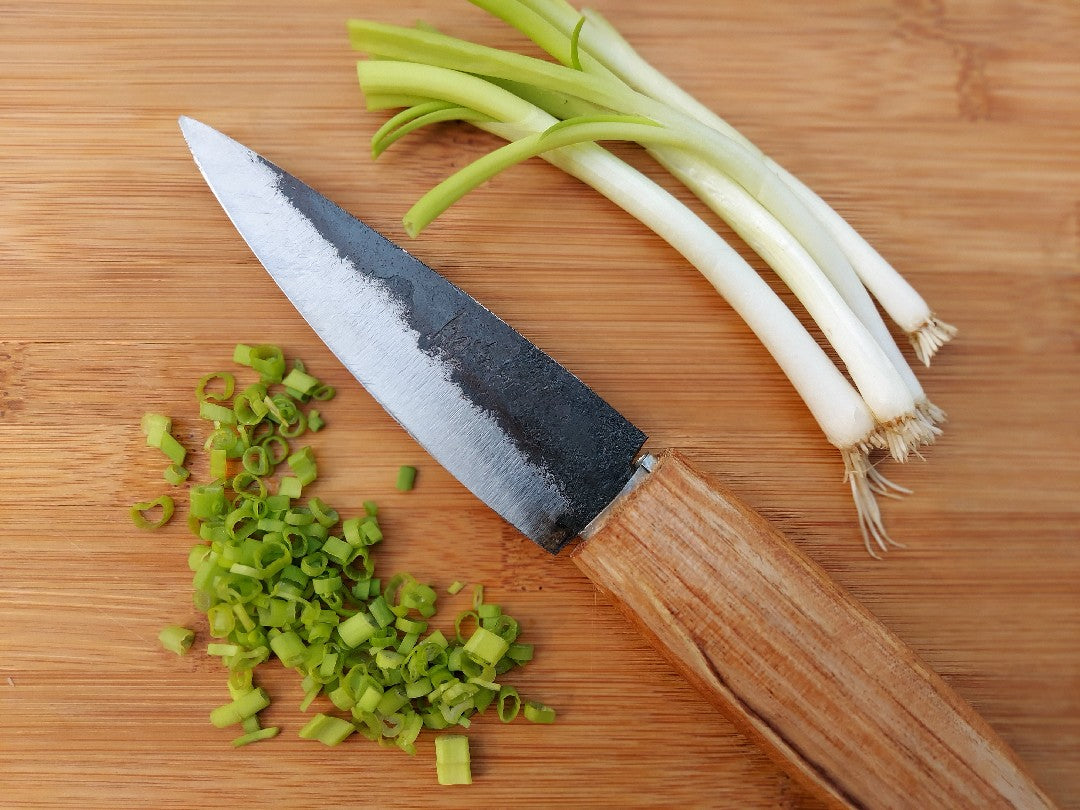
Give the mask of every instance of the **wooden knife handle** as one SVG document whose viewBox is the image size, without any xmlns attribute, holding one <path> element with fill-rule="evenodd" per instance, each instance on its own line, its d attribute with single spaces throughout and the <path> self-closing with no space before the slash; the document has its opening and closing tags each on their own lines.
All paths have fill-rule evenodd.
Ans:
<svg viewBox="0 0 1080 810">
<path fill-rule="evenodd" d="M 625 496 L 574 551 L 573 560 L 680 671 L 799 782 L 834 806 L 873 808 L 1053 808 L 1015 755 L 986 722 L 909 648 L 768 523 L 725 488 L 694 470 L 681 455 L 670 451 L 660 456 L 652 473 Z"/>
</svg>

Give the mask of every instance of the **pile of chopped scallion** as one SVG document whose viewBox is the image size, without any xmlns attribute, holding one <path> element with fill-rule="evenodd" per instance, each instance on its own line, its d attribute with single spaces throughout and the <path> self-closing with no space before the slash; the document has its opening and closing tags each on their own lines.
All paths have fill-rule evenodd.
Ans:
<svg viewBox="0 0 1080 810">
<path fill-rule="evenodd" d="M 223 371 L 204 376 L 196 387 L 200 416 L 214 424 L 203 446 L 209 455 L 209 483 L 188 483 L 189 527 L 202 540 L 189 553 L 196 607 L 205 612 L 211 638 L 205 649 L 227 666 L 230 701 L 210 712 L 211 723 L 219 729 L 239 725 L 242 733 L 231 741 L 236 747 L 277 736 L 279 727 L 261 727 L 259 713 L 271 703 L 268 693 L 254 684 L 254 669 L 274 657 L 302 676 L 304 712 L 321 697 L 330 704 L 299 730 L 299 736 L 335 746 L 354 733 L 412 754 L 422 729 L 469 728 L 471 717 L 493 705 L 500 720 L 509 723 L 520 713 L 532 722 L 552 723 L 556 712 L 540 703 L 522 702 L 514 686 L 499 683 L 500 676 L 532 659 L 533 645 L 519 642 L 520 624 L 497 605 L 484 602 L 482 585 L 473 586 L 472 608 L 457 615 L 452 638 L 428 625 L 436 610 L 437 590 L 403 572 L 384 582 L 376 577 L 372 550 L 383 538 L 375 502 L 364 501 L 364 515 L 345 518 L 318 497 L 302 495 L 318 474 L 311 446 L 296 447 L 299 437 L 326 424 L 313 402 L 331 399 L 335 390 L 308 373 L 299 359 L 289 369 L 283 352 L 277 346 L 239 344 L 232 359 L 258 373 L 259 379 L 237 393 L 235 375 Z M 153 413 L 143 416 L 142 427 L 148 445 L 161 449 L 172 463 L 163 473 L 167 483 L 178 486 L 190 481 L 186 450 L 172 434 L 171 418 Z M 463 734 L 444 734 L 435 740 L 439 784 L 471 783 L 468 740 Z M 174 514 L 174 498 L 165 495 L 131 507 L 133 523 L 149 531 L 166 525 Z M 163 647 L 182 656 L 191 647 L 196 633 L 187 627 L 165 626 L 159 637 Z M 415 467 L 402 466 L 395 485 L 404 492 L 414 487 Z M 454 595 L 466 586 L 457 580 L 446 589 Z"/>
</svg>

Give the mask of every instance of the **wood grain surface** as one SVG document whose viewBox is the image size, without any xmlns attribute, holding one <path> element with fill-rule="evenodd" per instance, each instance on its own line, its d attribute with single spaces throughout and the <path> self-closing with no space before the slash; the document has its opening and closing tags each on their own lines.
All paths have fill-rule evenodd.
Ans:
<svg viewBox="0 0 1080 810">
<path fill-rule="evenodd" d="M 343 24 L 350 15 L 411 24 L 416 18 L 490 44 L 524 48 L 520 38 L 464 1 L 253 2 L 0 2 L 0 668 L 0 805 L 5 807 L 184 808 L 207 805 L 399 807 L 817 807 L 663 661 L 564 555 L 553 559 L 516 534 L 432 462 L 343 371 L 265 275 L 209 193 L 184 147 L 175 118 L 186 113 L 232 134 L 323 191 L 390 237 L 405 241 L 399 217 L 428 186 L 496 143 L 484 134 L 450 124 L 416 136 L 373 163 L 367 141 L 384 117 L 363 111 Z M 890 531 L 908 547 L 876 562 L 862 548 L 838 459 L 757 341 L 697 273 L 637 222 L 539 160 L 514 169 L 463 201 L 408 247 L 536 341 L 651 435 L 650 447 L 678 447 L 767 517 L 936 669 L 1022 757 L 1039 783 L 1060 806 L 1080 809 L 1080 530 L 1078 306 L 1080 302 L 1080 7 L 1072 0 L 922 0 L 748 3 L 731 0 L 596 0 L 595 4 L 651 59 L 836 205 L 962 332 L 922 376 L 927 393 L 951 415 L 944 438 L 920 461 L 887 471 L 916 494 L 884 507 Z M 300 687 L 292 673 L 269 667 L 263 681 L 276 699 L 268 718 L 286 729 L 272 742 L 233 751 L 206 713 L 226 699 L 223 668 L 200 653 L 178 658 L 159 649 L 155 633 L 167 622 L 202 623 L 191 604 L 183 522 L 152 536 L 132 529 L 129 503 L 162 492 L 161 459 L 143 445 L 137 418 L 149 408 L 169 411 L 189 446 L 201 435 L 192 389 L 201 373 L 226 366 L 236 341 L 277 341 L 340 389 L 314 446 L 320 459 L 319 495 L 346 510 L 379 499 L 387 537 L 377 564 L 436 582 L 477 581 L 519 618 L 539 654 L 514 685 L 560 710 L 553 727 L 481 719 L 471 728 L 475 784 L 451 789 L 436 786 L 430 735 L 413 758 L 357 740 L 331 750 L 298 739 Z M 420 467 L 416 491 L 393 493 L 393 471 L 404 462 Z"/>
</svg>

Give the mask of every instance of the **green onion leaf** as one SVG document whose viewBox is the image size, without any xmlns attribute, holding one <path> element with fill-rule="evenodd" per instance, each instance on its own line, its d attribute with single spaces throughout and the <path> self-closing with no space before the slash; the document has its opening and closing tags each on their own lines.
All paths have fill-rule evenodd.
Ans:
<svg viewBox="0 0 1080 810">
<path fill-rule="evenodd" d="M 415 467 L 403 465 L 398 470 L 396 484 L 397 491 L 409 491 L 413 489 L 417 471 Z"/>
<path fill-rule="evenodd" d="M 472 782 L 468 736 L 444 734 L 435 738 L 435 745 L 437 778 L 440 785 L 471 784 Z"/>
<path fill-rule="evenodd" d="M 508 723 L 512 721 L 518 714 L 521 706 L 521 701 L 516 689 L 512 686 L 504 685 L 499 688 L 497 702 L 497 714 L 501 722 Z"/>
<path fill-rule="evenodd" d="M 548 724 L 553 723 L 556 717 L 555 710 L 541 703 L 533 701 L 528 701 L 524 703 L 523 713 L 526 719 L 533 723 Z"/>
<path fill-rule="evenodd" d="M 256 688 L 231 702 L 215 709 L 210 714 L 210 721 L 215 727 L 222 728 L 239 723 L 270 705 L 270 698 L 263 688 Z"/>
<path fill-rule="evenodd" d="M 140 529 L 147 530 L 156 530 L 169 522 L 174 512 L 174 500 L 167 495 L 163 495 L 153 500 L 135 503 L 131 508 L 130 512 L 133 523 Z M 159 508 L 161 509 L 161 514 L 155 521 L 150 518 L 148 514 Z"/>
<path fill-rule="evenodd" d="M 165 470 L 163 474 L 164 480 L 168 483 L 174 485 L 178 485 L 187 480 L 190 474 L 189 470 L 182 466 L 177 464 L 171 464 Z"/>
<path fill-rule="evenodd" d="M 304 739 L 314 739 L 328 746 L 336 746 L 357 730 L 351 722 L 344 719 L 320 713 L 315 715 L 300 731 L 299 736 Z"/>
<path fill-rule="evenodd" d="M 233 395 L 235 384 L 235 377 L 229 372 L 217 372 L 204 375 L 198 382 L 196 389 L 196 395 L 199 401 L 209 400 L 219 402 L 230 399 Z M 208 390 L 210 386 L 219 382 L 222 388 L 220 392 Z"/>
<path fill-rule="evenodd" d="M 242 735 L 233 739 L 231 744 L 235 747 L 241 747 L 259 741 L 270 739 L 276 736 L 280 732 L 280 727 L 269 727 L 258 729 Z"/>
<path fill-rule="evenodd" d="M 173 624 L 162 629 L 159 633 L 159 640 L 164 648 L 179 655 L 185 655 L 194 641 L 195 633 L 191 629 Z"/>
</svg>

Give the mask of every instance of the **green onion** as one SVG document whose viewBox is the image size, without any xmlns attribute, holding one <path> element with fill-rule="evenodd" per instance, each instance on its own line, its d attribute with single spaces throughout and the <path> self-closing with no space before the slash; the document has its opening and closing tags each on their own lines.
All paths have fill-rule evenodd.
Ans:
<svg viewBox="0 0 1080 810">
<path fill-rule="evenodd" d="M 287 667 L 298 667 L 305 659 L 307 650 L 303 642 L 295 632 L 287 631 L 276 636 L 270 640 L 270 648 Z"/>
<path fill-rule="evenodd" d="M 210 457 L 211 482 L 188 484 L 189 527 L 202 541 L 187 552 L 195 605 L 206 614 L 210 640 L 204 649 L 227 668 L 230 702 L 211 711 L 214 726 L 240 725 L 242 731 L 231 743 L 238 747 L 277 736 L 279 727 L 262 729 L 258 714 L 270 701 L 266 690 L 253 687 L 252 670 L 273 657 L 300 674 L 304 712 L 322 695 L 349 718 L 317 714 L 299 734 L 335 746 L 358 729 L 365 737 L 414 755 L 422 729 L 469 728 L 472 718 L 495 700 L 503 686 L 495 680 L 532 655 L 523 655 L 515 640 L 519 625 L 498 606 L 482 604 L 483 588 L 473 590 L 476 609 L 457 619 L 459 637 L 468 621 L 470 638 L 450 641 L 438 630 L 428 631 L 437 601 L 436 589 L 403 571 L 384 581 L 374 576 L 373 547 L 384 540 L 375 501 L 363 501 L 364 516 L 343 519 L 338 511 L 317 496 L 300 502 L 302 489 L 317 478 L 312 447 L 290 447 L 286 438 L 312 422 L 301 408 L 305 398 L 329 397 L 333 393 L 295 361 L 287 375 L 284 355 L 277 347 L 239 345 L 233 355 L 257 369 L 263 380 L 229 397 L 237 382 L 221 372 L 203 377 L 196 391 L 202 416 L 215 423 L 202 445 Z M 152 445 L 166 445 L 172 421 L 159 414 L 147 414 L 142 427 Z M 161 631 L 162 645 L 180 653 L 192 644 L 193 632 L 176 626 Z M 168 495 L 137 506 L 138 521 L 153 526 L 146 512 L 161 507 L 164 521 Z M 171 474 L 179 484 L 187 470 L 178 466 Z M 293 475 L 275 475 L 282 460 Z M 504 695 L 503 714 L 512 710 L 513 699 Z M 241 469 L 230 474 L 231 459 L 238 459 Z"/>
<path fill-rule="evenodd" d="M 349 20 L 350 42 L 371 57 L 356 68 L 370 108 L 408 107 L 381 127 L 371 142 L 376 155 L 406 133 L 432 121 L 458 117 L 511 142 L 439 184 L 405 216 L 406 230 L 414 235 L 446 206 L 500 170 L 536 154 L 597 189 L 656 231 L 702 272 L 762 340 L 841 456 L 855 501 L 859 525 L 871 554 L 890 545 L 874 498 L 905 491 L 884 478 L 870 462 L 869 454 L 882 449 L 901 462 L 940 435 L 944 413 L 930 402 L 871 300 L 871 294 L 907 333 L 923 362 L 955 333 L 833 209 L 731 127 L 654 70 L 595 12 L 580 13 L 563 0 L 472 0 L 522 31 L 561 64 L 486 47 L 421 28 L 406 28 L 361 20 Z M 715 230 L 663 188 L 594 144 L 594 140 L 636 140 L 729 225 L 780 277 L 818 325 L 842 365 L 841 370 L 791 310 Z"/>
<path fill-rule="evenodd" d="M 319 385 L 319 381 L 314 377 L 305 373 L 304 371 L 294 368 L 282 379 L 282 384 L 288 388 L 294 389 L 305 395 L 309 394 Z"/>
<path fill-rule="evenodd" d="M 262 476 L 266 475 L 270 472 L 272 467 L 266 447 L 263 445 L 256 445 L 246 449 L 241 457 L 241 462 L 245 470 L 253 476 Z"/>
<path fill-rule="evenodd" d="M 506 653 L 509 648 L 509 643 L 499 636 L 483 627 L 478 627 L 463 647 L 466 652 L 478 660 L 494 666 Z"/>
<path fill-rule="evenodd" d="M 215 727 L 222 728 L 239 723 L 270 705 L 270 698 L 263 688 L 256 688 L 229 703 L 214 709 L 210 714 L 210 721 Z"/>
<path fill-rule="evenodd" d="M 455 595 L 461 591 L 465 587 L 465 583 L 458 581 L 454 581 L 447 589 L 449 594 Z"/>
<path fill-rule="evenodd" d="M 523 664 L 531 661 L 534 653 L 534 648 L 532 644 L 511 643 L 506 653 L 506 657 L 519 664 Z"/>
<path fill-rule="evenodd" d="M 237 423 L 237 417 L 233 408 L 224 406 L 211 401 L 205 398 L 200 404 L 199 412 L 201 418 L 219 423 L 225 425 L 232 425 Z"/>
<path fill-rule="evenodd" d="M 235 747 L 241 747 L 259 741 L 270 739 L 278 735 L 280 731 L 280 727 L 268 727 L 249 732 L 233 739 L 231 744 Z"/>
<path fill-rule="evenodd" d="M 396 489 L 399 491 L 409 491 L 413 489 L 416 475 L 416 468 L 411 466 L 403 466 L 398 468 L 396 483 Z"/>
<path fill-rule="evenodd" d="M 301 481 L 295 477 L 282 477 L 279 482 L 278 494 L 293 499 L 301 497 L 302 487 Z"/>
<path fill-rule="evenodd" d="M 229 372 L 217 372 L 204 375 L 198 382 L 196 389 L 196 395 L 199 400 L 223 401 L 230 399 L 233 395 L 235 384 L 235 377 Z M 207 390 L 210 386 L 220 383 L 222 390 L 218 392 Z"/>
<path fill-rule="evenodd" d="M 285 369 L 285 361 L 281 349 L 275 346 L 263 344 L 252 348 L 247 353 L 249 365 L 259 373 L 265 381 L 274 382 L 281 382 Z"/>
<path fill-rule="evenodd" d="M 212 448 L 209 454 L 209 467 L 210 477 L 214 479 L 222 479 L 227 477 L 228 469 L 228 451 L 222 448 Z"/>
<path fill-rule="evenodd" d="M 147 439 L 151 444 L 161 450 L 174 464 L 183 465 L 186 457 L 186 451 L 175 438 L 168 432 L 156 433 L 148 434 Z"/>
<path fill-rule="evenodd" d="M 337 632 L 343 643 L 348 647 L 353 648 L 370 638 L 375 632 L 376 628 L 365 613 L 357 613 L 338 625 Z"/>
<path fill-rule="evenodd" d="M 506 723 L 512 722 L 519 712 L 521 705 L 521 700 L 516 689 L 511 686 L 504 685 L 499 688 L 497 702 L 497 714 L 501 722 Z"/>
<path fill-rule="evenodd" d="M 311 483 L 316 479 L 317 475 L 316 465 L 313 453 L 310 447 L 304 447 L 303 449 L 294 453 L 287 458 L 286 462 L 301 485 L 305 486 Z"/>
<path fill-rule="evenodd" d="M 185 655 L 192 644 L 195 636 L 194 631 L 184 627 L 175 625 L 171 625 L 162 629 L 159 633 L 159 640 L 164 648 L 179 655 Z"/>
<path fill-rule="evenodd" d="M 189 477 L 190 473 L 185 467 L 177 464 L 172 464 L 164 470 L 163 476 L 165 481 L 173 485 L 178 485 L 184 482 Z"/>
<path fill-rule="evenodd" d="M 172 422 L 171 418 L 160 414 L 152 413 L 145 413 L 141 419 L 141 428 L 147 439 L 148 446 L 157 446 L 155 443 L 162 434 L 170 432 L 172 427 Z"/>
<path fill-rule="evenodd" d="M 304 739 L 314 739 L 328 746 L 336 746 L 356 731 L 356 727 L 347 720 L 320 713 L 315 715 L 299 732 L 299 736 Z"/>
<path fill-rule="evenodd" d="M 468 736 L 444 734 L 435 738 L 435 745 L 437 778 L 440 785 L 472 784 Z"/>
<path fill-rule="evenodd" d="M 524 703 L 523 712 L 525 718 L 531 722 L 543 724 L 548 724 L 553 723 L 556 717 L 555 710 L 541 703 L 533 701 L 528 701 Z"/>
<path fill-rule="evenodd" d="M 197 485 L 191 488 L 189 495 L 190 501 L 190 511 L 195 517 L 206 520 L 222 515 L 226 512 L 226 500 L 224 494 L 224 487 L 220 484 L 209 484 L 205 485 Z"/>
<path fill-rule="evenodd" d="M 172 498 L 167 495 L 163 495 L 153 500 L 135 503 L 131 508 L 130 512 L 133 523 L 140 529 L 147 530 L 156 530 L 168 523 L 174 512 L 174 503 Z M 159 508 L 162 510 L 160 516 L 155 520 L 150 520 L 149 513 Z"/>
<path fill-rule="evenodd" d="M 251 367 L 251 359 L 252 347 L 245 344 L 237 344 L 233 353 L 233 361 L 238 364 Z"/>
</svg>

